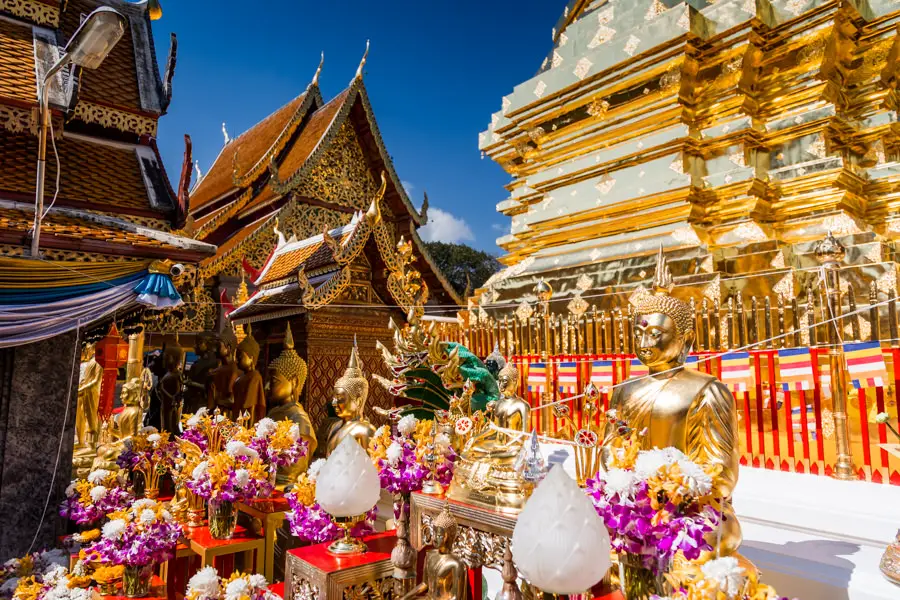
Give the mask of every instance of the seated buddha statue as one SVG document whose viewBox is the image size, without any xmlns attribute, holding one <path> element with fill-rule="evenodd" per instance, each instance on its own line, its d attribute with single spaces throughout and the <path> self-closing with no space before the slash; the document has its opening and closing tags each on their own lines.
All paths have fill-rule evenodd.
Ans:
<svg viewBox="0 0 900 600">
<path fill-rule="evenodd" d="M 431 526 L 431 544 L 434 548 L 426 553 L 422 573 L 422 583 L 400 599 L 409 600 L 416 597 L 426 598 L 430 600 L 461 600 L 465 598 L 468 566 L 451 552 L 458 533 L 458 522 L 449 510 L 449 506 L 445 505 L 441 512 L 433 520 Z"/>
<path fill-rule="evenodd" d="M 123 408 L 115 420 L 115 426 L 111 428 L 107 439 L 97 449 L 97 455 L 91 466 L 91 470 L 102 469 L 113 471 L 119 470 L 116 460 L 124 448 L 124 441 L 134 436 L 141 428 L 144 415 L 143 398 L 143 382 L 141 378 L 135 377 L 122 385 L 120 398 Z"/>
<path fill-rule="evenodd" d="M 295 351 L 293 338 L 289 323 L 286 330 L 283 350 L 268 366 L 265 388 L 270 408 L 267 416 L 277 422 L 288 418 L 299 426 L 301 438 L 305 439 L 309 445 L 307 454 L 293 465 L 279 468 L 276 478 L 276 486 L 282 488 L 286 485 L 295 481 L 298 475 L 306 471 L 310 458 L 316 450 L 317 442 L 314 430 L 308 415 L 304 408 L 299 404 L 300 396 L 308 371 L 306 363 Z"/>
<path fill-rule="evenodd" d="M 646 432 L 639 438 L 642 450 L 657 448 L 676 447 L 698 465 L 720 464 L 722 468 L 717 492 L 724 500 L 722 531 L 712 531 L 706 540 L 724 556 L 734 554 L 741 542 L 740 527 L 731 504 L 731 496 L 738 477 L 739 459 L 736 406 L 730 390 L 714 376 L 683 368 L 694 337 L 693 312 L 689 305 L 669 295 L 674 283 L 660 248 L 652 292 L 645 291 L 632 297 L 634 308 L 634 345 L 638 359 L 649 368 L 649 376 L 629 380 L 613 390 L 610 406 L 631 429 Z M 604 436 L 601 460 L 605 467 L 610 463 L 614 441 L 617 436 L 616 425 L 608 424 Z"/>
<path fill-rule="evenodd" d="M 250 424 L 256 423 L 265 416 L 266 408 L 263 377 L 256 368 L 260 352 L 260 347 L 253 336 L 248 324 L 246 337 L 237 346 L 236 352 L 237 364 L 242 373 L 235 378 L 231 387 L 232 393 L 230 399 L 226 393 L 227 386 L 221 382 L 215 385 L 217 401 L 217 405 L 222 411 L 229 410 L 233 420 L 237 420 L 246 410 L 251 416 Z M 225 374 L 221 372 L 216 372 L 223 380 Z M 232 400 L 229 407 L 228 399 Z"/>
<path fill-rule="evenodd" d="M 487 427 L 470 439 L 462 449 L 455 468 L 454 477 L 448 492 L 449 498 L 488 506 L 509 512 L 516 512 L 524 506 L 526 495 L 523 481 L 515 469 L 515 462 L 530 430 L 530 405 L 518 395 L 519 372 L 515 364 L 509 363 L 497 374 L 501 397 L 489 405 L 490 421 Z M 521 434 L 511 433 L 510 429 Z"/>
<path fill-rule="evenodd" d="M 339 421 L 333 424 L 325 440 L 325 457 L 329 456 L 345 437 L 349 436 L 355 438 L 364 448 L 368 448 L 370 438 L 375 434 L 375 427 L 365 418 L 363 414 L 368 394 L 369 384 L 360 366 L 357 348 L 354 342 L 348 366 L 343 375 L 334 383 L 332 404 Z"/>
</svg>

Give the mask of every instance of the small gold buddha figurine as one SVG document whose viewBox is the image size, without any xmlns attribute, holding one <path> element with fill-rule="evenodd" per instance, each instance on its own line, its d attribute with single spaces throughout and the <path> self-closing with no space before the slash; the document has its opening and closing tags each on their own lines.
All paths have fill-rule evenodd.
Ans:
<svg viewBox="0 0 900 600">
<path fill-rule="evenodd" d="M 233 397 L 233 404 L 227 408 L 231 413 L 232 420 L 237 420 L 245 410 L 251 415 L 251 424 L 255 423 L 265 416 L 266 408 L 265 401 L 264 384 L 262 376 L 256 368 L 260 351 L 260 346 L 253 337 L 251 328 L 248 324 L 246 336 L 236 348 L 237 366 L 244 372 L 235 379 L 232 387 Z M 218 398 L 223 404 L 220 409 L 225 410 L 224 387 Z"/>
<path fill-rule="evenodd" d="M 120 398 L 124 408 L 119 414 L 116 421 L 115 438 L 120 441 L 133 437 L 141 429 L 144 415 L 143 396 L 143 383 L 140 377 L 134 377 L 122 386 Z"/>
<path fill-rule="evenodd" d="M 361 368 L 356 345 L 354 341 L 348 366 L 342 376 L 334 383 L 332 404 L 338 417 L 341 421 L 339 426 L 333 426 L 326 439 L 325 448 L 325 457 L 329 456 L 345 437 L 350 436 L 356 439 L 363 448 L 368 448 L 370 438 L 374 435 L 375 427 L 365 418 L 363 414 L 368 394 L 369 384 Z"/>
<path fill-rule="evenodd" d="M 95 449 L 99 442 L 100 426 L 99 411 L 99 397 L 103 374 L 103 369 L 95 359 L 95 349 L 93 344 L 85 344 L 81 354 L 81 371 L 78 389 L 78 409 L 76 415 L 76 429 L 78 440 L 78 447 L 90 450 Z"/>
<path fill-rule="evenodd" d="M 660 247 L 652 293 L 645 291 L 632 297 L 634 308 L 634 341 L 637 357 L 649 370 L 650 376 L 628 381 L 614 390 L 609 406 L 633 429 L 646 432 L 640 439 L 642 450 L 671 447 L 677 448 L 699 465 L 720 464 L 722 468 L 717 492 L 724 499 L 723 522 L 719 531 L 712 531 L 706 540 L 724 556 L 734 554 L 741 542 L 740 526 L 731 505 L 731 496 L 738 477 L 739 460 L 736 407 L 734 399 L 728 388 L 713 376 L 683 367 L 694 338 L 693 314 L 689 305 L 669 295 L 674 283 Z M 615 425 L 610 423 L 605 430 L 601 460 L 605 467 L 610 463 L 611 443 L 617 436 Z"/>
<path fill-rule="evenodd" d="M 518 395 L 519 372 L 515 364 L 509 363 L 498 374 L 501 398 L 490 405 L 490 424 L 467 442 L 461 451 L 455 468 L 454 477 L 448 492 L 448 498 L 484 505 L 507 512 L 516 512 L 524 506 L 526 495 L 524 483 L 515 468 L 515 462 L 530 430 L 530 405 Z M 508 433 L 500 430 L 512 430 L 522 434 Z"/>
<path fill-rule="evenodd" d="M 183 380 L 183 368 L 185 353 L 177 340 L 166 346 L 163 355 L 163 363 L 167 373 L 159 380 L 158 389 L 161 402 L 161 430 L 176 435 L 180 433 L 180 423 L 182 408 Z"/>
<path fill-rule="evenodd" d="M 310 457 L 316 450 L 317 442 L 314 430 L 306 410 L 299 404 L 300 395 L 308 373 L 306 362 L 296 352 L 289 324 L 286 329 L 283 349 L 280 355 L 269 364 L 265 389 L 271 407 L 267 416 L 275 421 L 290 420 L 299 426 L 301 438 L 305 439 L 309 445 L 307 454 L 292 466 L 279 468 L 276 478 L 276 486 L 282 487 L 295 481 L 298 475 L 306 471 Z"/>
<path fill-rule="evenodd" d="M 461 600 L 465 598 L 467 566 L 451 552 L 458 533 L 458 523 L 450 511 L 449 505 L 445 504 L 442 510 L 431 524 L 431 544 L 435 549 L 429 550 L 426 555 L 423 568 L 423 582 L 401 599 L 406 600 L 419 596 L 434 600 Z"/>
<path fill-rule="evenodd" d="M 230 414 L 234 405 L 234 386 L 241 373 L 235 360 L 235 356 L 237 341 L 231 329 L 227 328 L 217 341 L 217 354 L 220 365 L 210 372 L 207 407 L 211 412 L 217 408 L 223 413 Z"/>
</svg>

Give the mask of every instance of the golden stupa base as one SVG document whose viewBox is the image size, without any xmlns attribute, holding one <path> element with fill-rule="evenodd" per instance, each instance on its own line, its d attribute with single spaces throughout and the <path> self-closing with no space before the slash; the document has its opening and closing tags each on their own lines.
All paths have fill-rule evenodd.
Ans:
<svg viewBox="0 0 900 600">
<path fill-rule="evenodd" d="M 485 508 L 510 514 L 518 514 L 523 508 L 528 497 L 526 487 L 520 476 L 511 465 L 503 465 L 460 458 L 455 464 L 454 477 L 446 495 L 450 499 Z"/>
</svg>

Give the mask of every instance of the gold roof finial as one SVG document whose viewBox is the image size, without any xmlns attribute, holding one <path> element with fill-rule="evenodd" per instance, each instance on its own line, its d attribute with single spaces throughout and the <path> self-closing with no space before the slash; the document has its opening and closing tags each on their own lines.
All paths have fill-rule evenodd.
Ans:
<svg viewBox="0 0 900 600">
<path fill-rule="evenodd" d="M 312 80 L 311 85 L 318 85 L 319 77 L 323 67 L 324 61 L 324 51 L 322 51 L 321 54 L 320 62 L 318 66 L 314 76 Z"/>
<path fill-rule="evenodd" d="M 357 79 L 361 79 L 363 75 L 363 69 L 366 63 L 368 52 L 369 52 L 370 42 L 368 39 L 366 43 L 366 48 L 363 56 L 359 64 L 355 77 Z"/>
<path fill-rule="evenodd" d="M 653 283 L 653 291 L 657 294 L 667 294 L 671 292 L 674 287 L 673 278 L 665 257 L 662 244 L 660 244 L 658 251 L 656 268 Z"/>
<path fill-rule="evenodd" d="M 149 0 L 148 5 L 148 10 L 149 16 L 151 21 L 155 21 L 161 19 L 163 15 L 162 7 L 159 0 Z"/>
</svg>

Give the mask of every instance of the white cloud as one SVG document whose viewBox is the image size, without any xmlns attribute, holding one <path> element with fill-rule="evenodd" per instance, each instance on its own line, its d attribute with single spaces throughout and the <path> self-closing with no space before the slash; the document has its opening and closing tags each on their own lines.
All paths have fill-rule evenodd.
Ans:
<svg viewBox="0 0 900 600">
<path fill-rule="evenodd" d="M 408 196 L 412 196 L 412 194 L 416 186 L 412 183 L 408 181 L 402 180 L 401 184 L 405 191 L 407 195 Z"/>
<path fill-rule="evenodd" d="M 448 243 L 458 243 L 466 241 L 474 241 L 475 237 L 471 229 L 464 219 L 458 218 L 448 212 L 431 206 L 428 212 L 428 223 L 419 229 L 418 233 L 424 241 L 438 241 Z"/>
<path fill-rule="evenodd" d="M 509 225 L 505 223 L 494 223 L 490 226 L 494 231 L 502 233 L 507 233 L 509 230 Z"/>
</svg>

